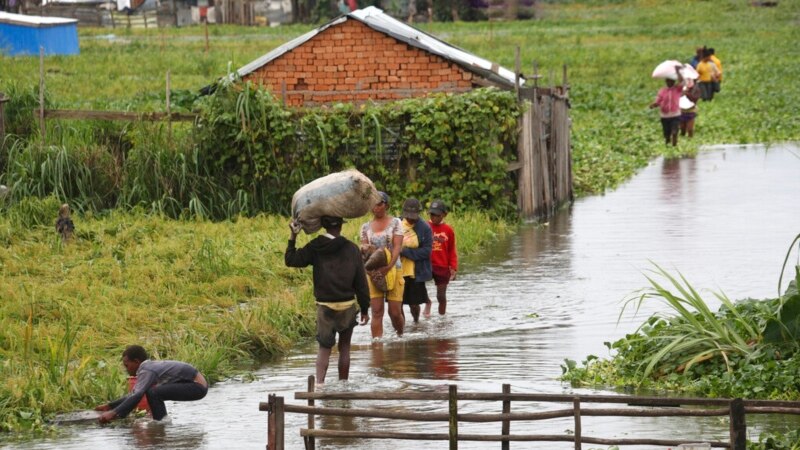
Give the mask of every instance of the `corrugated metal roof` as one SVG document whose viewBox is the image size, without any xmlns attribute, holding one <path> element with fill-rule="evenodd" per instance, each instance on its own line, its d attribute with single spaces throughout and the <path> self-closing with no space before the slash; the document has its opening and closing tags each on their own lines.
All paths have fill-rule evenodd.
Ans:
<svg viewBox="0 0 800 450">
<path fill-rule="evenodd" d="M 408 44 L 456 63 L 464 69 L 507 87 L 513 87 L 516 80 L 514 72 L 447 43 L 407 24 L 393 18 L 374 6 L 370 6 L 339 17 L 323 25 L 276 48 L 259 58 L 242 67 L 237 71 L 240 76 L 245 76 L 304 43 L 330 27 L 343 23 L 350 19 L 358 20 L 371 28 Z"/>
<path fill-rule="evenodd" d="M 76 23 L 79 20 L 66 18 L 37 16 L 0 12 L 0 23 L 4 23 L 34 27 L 45 27 Z"/>
</svg>

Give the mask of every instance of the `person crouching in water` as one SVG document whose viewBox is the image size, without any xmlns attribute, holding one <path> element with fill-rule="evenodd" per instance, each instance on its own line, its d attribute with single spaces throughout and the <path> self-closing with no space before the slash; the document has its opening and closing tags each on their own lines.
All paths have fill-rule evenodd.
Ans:
<svg viewBox="0 0 800 450">
<path fill-rule="evenodd" d="M 351 337 L 357 321 L 357 315 L 360 311 L 360 325 L 366 325 L 369 321 L 369 311 L 370 301 L 366 274 L 358 246 L 341 235 L 341 230 L 344 220 L 339 217 L 323 216 L 320 223 L 326 232 L 299 249 L 295 247 L 296 238 L 300 231 L 300 225 L 294 222 L 290 223 L 291 233 L 285 255 L 285 266 L 301 268 L 311 265 L 313 269 L 313 287 L 317 308 L 317 339 L 319 346 L 316 363 L 316 382 L 319 387 L 325 382 L 330 357 L 338 332 L 339 336 L 338 348 L 339 352 L 338 372 L 340 381 L 349 379 Z"/>
<path fill-rule="evenodd" d="M 659 108 L 663 133 L 666 145 L 672 144 L 673 146 L 677 146 L 677 141 L 680 122 L 681 111 L 679 105 L 680 98 L 683 92 L 682 84 L 683 80 L 679 70 L 681 66 L 675 65 L 675 71 L 677 76 L 677 80 L 665 79 L 666 86 L 660 89 L 654 102 L 650 104 L 650 108 Z"/>
<path fill-rule="evenodd" d="M 208 383 L 201 373 L 191 365 L 180 361 L 162 360 L 163 361 L 150 360 L 144 348 L 138 345 L 130 345 L 123 351 L 122 362 L 129 375 L 136 376 L 136 382 L 131 392 L 126 396 L 95 408 L 96 411 L 103 411 L 98 420 L 102 423 L 107 423 L 114 419 L 126 417 L 140 401 L 142 397 L 146 396 L 154 420 L 159 421 L 163 420 L 167 415 L 164 400 L 183 401 L 193 401 L 202 399 L 206 396 L 208 389 Z"/>
</svg>

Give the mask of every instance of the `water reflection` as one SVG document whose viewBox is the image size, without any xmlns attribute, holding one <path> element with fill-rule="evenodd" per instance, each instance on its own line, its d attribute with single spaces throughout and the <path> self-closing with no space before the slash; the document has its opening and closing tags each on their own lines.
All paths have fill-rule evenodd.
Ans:
<svg viewBox="0 0 800 450">
<path fill-rule="evenodd" d="M 419 339 L 388 343 L 382 342 L 373 342 L 370 348 L 370 366 L 376 375 L 385 378 L 408 379 L 449 380 L 457 379 L 458 371 L 458 343 L 456 339 L 450 338 L 424 338 Z"/>
</svg>

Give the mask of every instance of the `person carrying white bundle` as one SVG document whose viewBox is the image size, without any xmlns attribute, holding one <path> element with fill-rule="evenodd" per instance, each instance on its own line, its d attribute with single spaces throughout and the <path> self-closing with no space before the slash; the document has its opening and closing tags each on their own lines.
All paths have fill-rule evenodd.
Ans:
<svg viewBox="0 0 800 450">
<path fill-rule="evenodd" d="M 353 218 L 365 216 L 379 200 L 377 191 L 372 181 L 363 174 L 354 169 L 344 171 L 335 173 L 317 179 L 300 188 L 294 195 L 292 199 L 292 218 L 308 235 L 316 232 L 321 228 L 320 217 L 325 216 L 348 218 Z"/>
</svg>

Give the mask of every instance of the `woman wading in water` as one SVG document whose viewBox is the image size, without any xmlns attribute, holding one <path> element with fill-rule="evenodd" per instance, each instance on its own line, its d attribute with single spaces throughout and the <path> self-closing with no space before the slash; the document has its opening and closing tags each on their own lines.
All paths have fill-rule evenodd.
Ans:
<svg viewBox="0 0 800 450">
<path fill-rule="evenodd" d="M 372 208 L 373 219 L 362 225 L 360 233 L 360 240 L 362 247 L 372 246 L 379 251 L 387 249 L 392 253 L 387 265 L 377 270 L 387 281 L 387 290 L 383 291 L 373 282 L 372 277 L 368 275 L 368 280 L 370 295 L 370 305 L 372 313 L 371 332 L 373 338 L 382 338 L 383 331 L 384 302 L 388 303 L 388 313 L 393 327 L 399 336 L 403 336 L 404 328 L 404 320 L 402 308 L 404 284 L 403 278 L 390 271 L 399 272 L 399 257 L 403 242 L 403 230 L 401 224 L 401 220 L 388 214 L 389 202 L 389 196 L 384 192 L 379 192 L 381 201 Z"/>
</svg>

